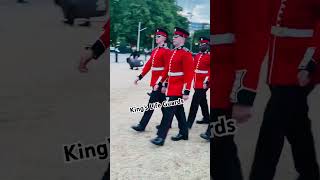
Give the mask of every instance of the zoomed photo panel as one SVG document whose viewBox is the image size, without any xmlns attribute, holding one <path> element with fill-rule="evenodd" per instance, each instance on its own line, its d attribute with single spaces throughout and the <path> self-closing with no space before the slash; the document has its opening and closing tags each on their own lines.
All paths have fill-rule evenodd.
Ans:
<svg viewBox="0 0 320 180">
<path fill-rule="evenodd" d="M 110 130 L 111 140 L 111 179 L 122 179 L 145 180 L 153 179 L 160 180 L 164 179 L 203 180 L 210 179 L 210 138 L 207 133 L 210 118 L 209 113 L 210 98 L 209 94 L 210 80 L 210 0 L 139 0 L 135 1 L 127 0 L 110 0 L 110 7 L 110 82 L 111 126 Z"/>
</svg>

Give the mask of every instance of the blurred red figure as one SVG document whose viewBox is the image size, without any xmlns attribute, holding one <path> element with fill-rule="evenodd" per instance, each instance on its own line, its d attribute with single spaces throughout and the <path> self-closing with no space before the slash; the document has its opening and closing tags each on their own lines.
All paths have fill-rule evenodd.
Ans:
<svg viewBox="0 0 320 180">
<path fill-rule="evenodd" d="M 268 40 L 267 33 L 266 17 L 264 12 L 266 2 L 262 1 L 258 3 L 256 0 L 213 0 L 211 3 L 211 42 L 212 48 L 211 59 L 210 96 L 211 100 L 210 104 L 211 110 L 210 118 L 211 122 L 208 127 L 207 132 L 200 135 L 202 138 L 207 139 L 211 138 L 211 177 L 215 180 L 243 180 L 241 167 L 237 151 L 237 147 L 234 141 L 234 136 L 237 128 L 233 118 L 239 123 L 247 121 L 251 115 L 251 108 L 255 98 L 261 65 L 266 53 Z M 220 126 L 225 126 L 224 131 L 220 131 Z"/>
<path fill-rule="evenodd" d="M 263 122 L 261 127 L 254 160 L 251 171 L 250 180 L 272 180 L 274 176 L 284 143 L 285 137 L 291 145 L 295 168 L 298 173 L 298 180 L 319 180 L 319 169 L 316 156 L 313 137 L 311 129 L 311 121 L 308 116 L 308 104 L 307 99 L 314 86 L 320 82 L 320 68 L 319 64 L 320 60 L 320 4 L 320 0 L 268 0 L 269 5 L 266 5 L 268 19 L 270 40 L 268 62 L 268 82 L 271 93 L 271 97 L 265 110 Z"/>
</svg>

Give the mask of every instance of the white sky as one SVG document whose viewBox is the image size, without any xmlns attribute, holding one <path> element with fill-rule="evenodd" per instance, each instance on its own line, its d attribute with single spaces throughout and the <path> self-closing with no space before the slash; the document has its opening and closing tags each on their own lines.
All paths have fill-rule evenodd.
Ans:
<svg viewBox="0 0 320 180">
<path fill-rule="evenodd" d="M 182 15 L 188 17 L 189 21 L 195 22 L 206 23 L 210 23 L 210 0 L 177 0 L 178 5 L 182 7 L 183 9 Z M 190 15 L 187 13 L 192 13 L 192 17 L 190 19 Z"/>
</svg>

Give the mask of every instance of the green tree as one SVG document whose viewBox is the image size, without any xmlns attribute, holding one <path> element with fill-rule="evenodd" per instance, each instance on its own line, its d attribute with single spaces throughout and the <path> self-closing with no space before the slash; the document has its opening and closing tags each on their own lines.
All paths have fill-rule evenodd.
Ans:
<svg viewBox="0 0 320 180">
<path fill-rule="evenodd" d="M 184 17 L 178 13 L 183 9 L 175 4 L 175 0 L 134 0 L 136 1 L 128 0 L 111 0 L 110 6 L 111 28 L 111 42 L 113 45 L 118 41 L 122 40 L 129 44 L 135 45 L 137 41 L 137 35 L 138 23 L 141 22 L 142 24 L 142 28 L 148 28 L 141 32 L 140 43 L 141 47 L 151 48 L 152 44 L 152 40 L 151 36 L 156 28 L 160 27 L 164 28 L 171 34 L 175 26 L 178 26 L 183 28 L 188 29 L 188 20 Z"/>
</svg>

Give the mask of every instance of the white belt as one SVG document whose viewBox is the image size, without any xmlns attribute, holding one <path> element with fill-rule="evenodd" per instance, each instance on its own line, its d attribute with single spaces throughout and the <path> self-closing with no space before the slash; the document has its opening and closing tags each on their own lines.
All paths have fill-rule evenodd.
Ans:
<svg viewBox="0 0 320 180">
<path fill-rule="evenodd" d="M 211 35 L 210 38 L 211 45 L 218 45 L 227 44 L 231 44 L 235 42 L 235 37 L 233 33 L 225 33 L 223 34 L 219 34 Z"/>
<path fill-rule="evenodd" d="M 271 30 L 271 34 L 278 37 L 292 37 L 301 38 L 312 37 L 314 32 L 312 29 L 298 29 L 283 27 L 272 26 Z"/>
<path fill-rule="evenodd" d="M 201 70 L 196 69 L 195 72 L 196 73 L 203 74 L 207 74 L 208 72 L 209 71 Z"/>
<path fill-rule="evenodd" d="M 185 74 L 182 72 L 168 72 L 168 76 L 182 76 Z"/>
<path fill-rule="evenodd" d="M 164 70 L 164 67 L 152 67 L 151 70 L 154 71 L 160 71 Z"/>
</svg>

